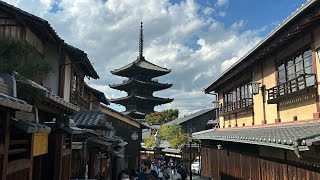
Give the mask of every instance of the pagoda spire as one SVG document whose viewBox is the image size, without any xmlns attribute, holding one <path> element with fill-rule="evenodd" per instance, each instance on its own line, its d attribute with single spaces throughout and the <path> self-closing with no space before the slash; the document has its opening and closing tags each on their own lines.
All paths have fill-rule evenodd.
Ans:
<svg viewBox="0 0 320 180">
<path fill-rule="evenodd" d="M 143 22 L 141 22 L 140 32 L 139 43 L 139 56 L 141 60 L 143 57 Z"/>
</svg>

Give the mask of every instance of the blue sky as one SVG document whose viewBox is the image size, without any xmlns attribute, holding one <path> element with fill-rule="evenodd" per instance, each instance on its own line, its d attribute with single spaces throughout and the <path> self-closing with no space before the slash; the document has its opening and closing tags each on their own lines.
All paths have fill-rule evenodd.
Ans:
<svg viewBox="0 0 320 180">
<path fill-rule="evenodd" d="M 224 21 L 227 26 L 240 19 L 243 19 L 246 23 L 245 29 L 255 29 L 267 26 L 266 31 L 262 32 L 261 35 L 264 36 L 269 32 L 277 25 L 287 17 L 304 3 L 307 1 L 303 0 L 267 0 L 263 1 L 255 0 L 231 0 L 226 10 L 227 14 L 226 17 L 222 17 L 221 20 Z"/>
<path fill-rule="evenodd" d="M 208 86 L 225 70 L 238 60 L 273 29 L 306 1 L 302 0 L 178 0 L 107 0 L 34 0 L 30 1 L 22 0 L 4 0 L 9 3 L 31 13 L 46 19 L 66 42 L 83 50 L 88 54 L 90 60 L 101 78 L 97 80 L 88 81 L 89 85 L 105 93 L 108 98 L 118 98 L 126 95 L 126 93 L 115 90 L 109 88 L 109 84 L 116 84 L 122 82 L 123 78 L 110 75 L 110 71 L 123 66 L 135 60 L 138 54 L 138 41 L 140 21 L 144 22 L 145 47 L 144 54 L 148 61 L 173 70 L 170 74 L 159 78 L 160 82 L 174 84 L 171 88 L 154 94 L 154 96 L 175 98 L 172 103 L 156 107 L 156 111 L 171 108 L 178 108 L 183 116 L 198 110 L 211 107 L 212 97 L 203 93 L 203 88 Z M 112 104 L 112 108 L 123 111 L 123 107 Z"/>
</svg>

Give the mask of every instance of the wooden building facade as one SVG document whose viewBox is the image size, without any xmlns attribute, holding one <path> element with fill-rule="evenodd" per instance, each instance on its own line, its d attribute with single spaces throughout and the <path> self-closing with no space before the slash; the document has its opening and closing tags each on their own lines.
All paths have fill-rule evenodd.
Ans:
<svg viewBox="0 0 320 180">
<path fill-rule="evenodd" d="M 201 174 L 216 179 L 319 179 L 320 165 L 320 129 L 319 82 L 320 28 L 319 23 L 320 17 L 319 13 L 320 1 L 310 0 L 285 20 L 273 31 L 242 58 L 225 72 L 204 91 L 208 93 L 218 93 L 219 107 L 219 128 L 200 132 L 192 134 L 195 138 L 201 140 Z"/>
<path fill-rule="evenodd" d="M 96 79 L 99 77 L 89 60 L 85 52 L 70 45 L 65 43 L 57 34 L 47 21 L 4 2 L 0 0 L 0 40 L 9 42 L 11 41 L 23 43 L 31 47 L 36 51 L 40 58 L 49 62 L 53 65 L 53 70 L 48 78 L 38 77 L 34 79 L 29 79 L 20 75 L 19 72 L 14 73 L 14 77 L 17 81 L 17 97 L 29 103 L 33 108 L 27 112 L 13 111 L 8 108 L 4 108 L 5 110 L 1 119 L 1 135 L 1 144 L 0 148 L 1 160 L 0 166 L 3 180 L 8 179 L 24 179 L 55 180 L 70 179 L 71 175 L 72 143 L 75 130 L 71 128 L 68 116 L 81 109 L 87 109 L 99 106 L 97 102 L 102 95 L 91 91 L 84 91 L 88 88 L 84 81 L 84 77 L 86 76 Z M 11 140 L 3 133 L 10 133 L 12 141 L 9 148 L 16 148 L 9 152 L 7 144 Z M 21 170 L 21 174 L 11 174 L 17 170 Z M 15 118 L 8 124 L 5 120 Z M 10 161 L 22 157 L 21 161 Z M 107 102 L 105 99 L 100 102 Z M 92 94 L 97 94 L 94 98 Z M 14 166 L 14 170 L 10 169 Z"/>
<path fill-rule="evenodd" d="M 121 113 L 114 110 L 106 106 L 101 105 L 101 111 L 107 114 L 108 121 L 112 123 L 113 126 L 116 130 L 116 135 L 121 137 L 127 144 L 124 150 L 123 157 L 119 156 L 114 156 L 114 171 L 117 171 L 125 169 L 130 171 L 133 170 L 139 170 L 140 166 L 140 153 L 142 138 L 142 129 L 147 128 L 141 122 Z M 117 170 L 115 169 L 118 164 Z M 115 175 L 113 178 L 116 179 Z"/>
</svg>

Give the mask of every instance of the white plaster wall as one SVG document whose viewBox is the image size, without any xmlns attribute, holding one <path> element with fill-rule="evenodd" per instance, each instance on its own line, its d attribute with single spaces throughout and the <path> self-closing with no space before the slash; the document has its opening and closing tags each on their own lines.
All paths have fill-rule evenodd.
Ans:
<svg viewBox="0 0 320 180">
<path fill-rule="evenodd" d="M 63 99 L 68 102 L 70 102 L 70 96 L 71 80 L 71 65 L 67 65 L 65 66 L 64 67 L 65 78 L 64 85 L 64 95 Z M 71 62 L 69 58 L 68 56 L 66 59 L 66 64 L 72 63 Z"/>
<path fill-rule="evenodd" d="M 43 82 L 43 86 L 47 88 L 51 88 L 52 89 L 54 94 L 57 95 L 58 95 L 59 83 L 59 54 L 58 47 L 53 47 L 55 46 L 48 45 L 45 49 L 44 58 L 50 62 L 54 64 L 54 70 L 50 75 L 48 79 L 47 79 Z"/>
</svg>

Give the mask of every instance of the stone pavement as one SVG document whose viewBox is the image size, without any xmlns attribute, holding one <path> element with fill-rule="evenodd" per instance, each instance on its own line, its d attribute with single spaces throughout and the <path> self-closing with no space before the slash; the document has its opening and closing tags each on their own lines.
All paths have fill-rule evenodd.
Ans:
<svg viewBox="0 0 320 180">
<path fill-rule="evenodd" d="M 193 180 L 211 180 L 207 178 L 206 178 L 193 174 L 192 179 Z M 188 180 L 190 180 L 189 176 L 188 175 Z"/>
</svg>

